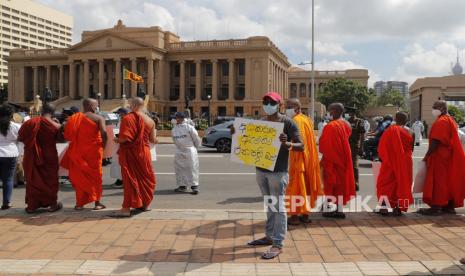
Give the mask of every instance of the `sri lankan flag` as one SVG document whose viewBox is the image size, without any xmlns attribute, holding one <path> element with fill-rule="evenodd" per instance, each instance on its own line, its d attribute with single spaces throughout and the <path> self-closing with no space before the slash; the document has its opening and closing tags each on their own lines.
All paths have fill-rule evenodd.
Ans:
<svg viewBox="0 0 465 276">
<path fill-rule="evenodd" d="M 122 78 L 127 79 L 136 82 L 143 82 L 143 78 L 140 76 L 126 69 L 124 69 L 123 72 L 124 77 Z"/>
</svg>

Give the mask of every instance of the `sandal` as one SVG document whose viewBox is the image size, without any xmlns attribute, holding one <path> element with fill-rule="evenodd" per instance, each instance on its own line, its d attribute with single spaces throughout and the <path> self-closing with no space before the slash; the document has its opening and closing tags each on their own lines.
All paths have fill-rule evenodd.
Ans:
<svg viewBox="0 0 465 276">
<path fill-rule="evenodd" d="M 25 211 L 27 214 L 34 214 L 36 211 L 36 209 L 32 210 L 30 208 L 29 210 L 26 206 Z"/>
<path fill-rule="evenodd" d="M 422 208 L 417 211 L 418 215 L 419 214 L 427 216 L 436 216 L 441 214 L 441 210 L 437 208 Z"/>
<path fill-rule="evenodd" d="M 272 245 L 272 240 L 267 237 L 263 237 L 263 238 L 251 241 L 247 243 L 247 245 L 254 246 L 263 246 Z"/>
<path fill-rule="evenodd" d="M 106 206 L 100 203 L 101 204 L 94 205 L 96 206 L 92 209 L 95 210 L 102 210 L 106 208 Z"/>
<path fill-rule="evenodd" d="M 63 208 L 63 204 L 61 202 L 57 202 L 55 205 L 50 207 L 48 211 L 49 212 L 55 212 L 61 210 Z"/>
<path fill-rule="evenodd" d="M 82 206 L 76 206 L 75 205 L 74 210 L 79 211 L 85 210 L 84 209 L 84 207 Z"/>
<path fill-rule="evenodd" d="M 290 225 L 299 225 L 301 222 L 298 216 L 294 215 L 293 215 L 287 220 L 287 224 Z"/>
<path fill-rule="evenodd" d="M 311 223 L 312 222 L 310 218 L 309 219 L 309 215 L 304 215 L 300 217 L 299 216 L 300 221 L 305 224 Z"/>
<path fill-rule="evenodd" d="M 267 250 L 262 254 L 261 258 L 267 260 L 272 259 L 278 256 L 282 253 L 282 249 L 278 247 L 274 246 L 273 246 Z M 273 250 L 273 249 L 277 249 L 278 250 Z"/>
<path fill-rule="evenodd" d="M 395 216 L 402 216 L 402 212 L 400 208 L 396 207 L 397 208 L 394 208 L 392 213 L 394 217 Z"/>
</svg>

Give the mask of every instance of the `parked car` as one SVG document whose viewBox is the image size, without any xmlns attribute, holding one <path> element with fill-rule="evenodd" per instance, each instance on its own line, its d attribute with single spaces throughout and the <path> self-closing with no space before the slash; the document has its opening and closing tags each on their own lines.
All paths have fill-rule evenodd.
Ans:
<svg viewBox="0 0 465 276">
<path fill-rule="evenodd" d="M 231 116 L 219 116 L 214 120 L 213 125 L 217 125 L 222 124 L 226 122 L 233 121 L 235 120 L 235 117 Z"/>
<path fill-rule="evenodd" d="M 202 145 L 206 147 L 212 148 L 216 148 L 218 152 L 227 153 L 231 152 L 231 135 L 230 130 L 233 125 L 234 121 L 227 121 L 227 122 L 210 127 L 205 131 L 205 134 L 202 140 Z"/>
</svg>

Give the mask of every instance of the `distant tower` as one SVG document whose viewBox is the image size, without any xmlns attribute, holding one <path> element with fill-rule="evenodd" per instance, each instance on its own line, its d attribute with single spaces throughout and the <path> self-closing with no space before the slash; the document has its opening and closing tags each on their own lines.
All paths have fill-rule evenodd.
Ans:
<svg viewBox="0 0 465 276">
<path fill-rule="evenodd" d="M 460 66 L 459 57 L 459 50 L 457 47 L 457 59 L 456 64 L 452 67 L 452 71 L 453 75 L 459 75 L 463 73 L 463 69 L 461 65 Z"/>
</svg>

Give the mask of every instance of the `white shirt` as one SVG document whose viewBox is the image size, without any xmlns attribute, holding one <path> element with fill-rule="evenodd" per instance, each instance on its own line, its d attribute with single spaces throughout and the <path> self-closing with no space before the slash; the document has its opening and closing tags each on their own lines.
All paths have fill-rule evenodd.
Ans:
<svg viewBox="0 0 465 276">
<path fill-rule="evenodd" d="M 4 136 L 0 132 L 0 157 L 18 157 L 19 155 L 18 140 L 17 142 L 18 137 L 18 133 L 20 128 L 20 124 L 15 123 L 11 121 L 9 129 L 6 136 Z"/>
</svg>

